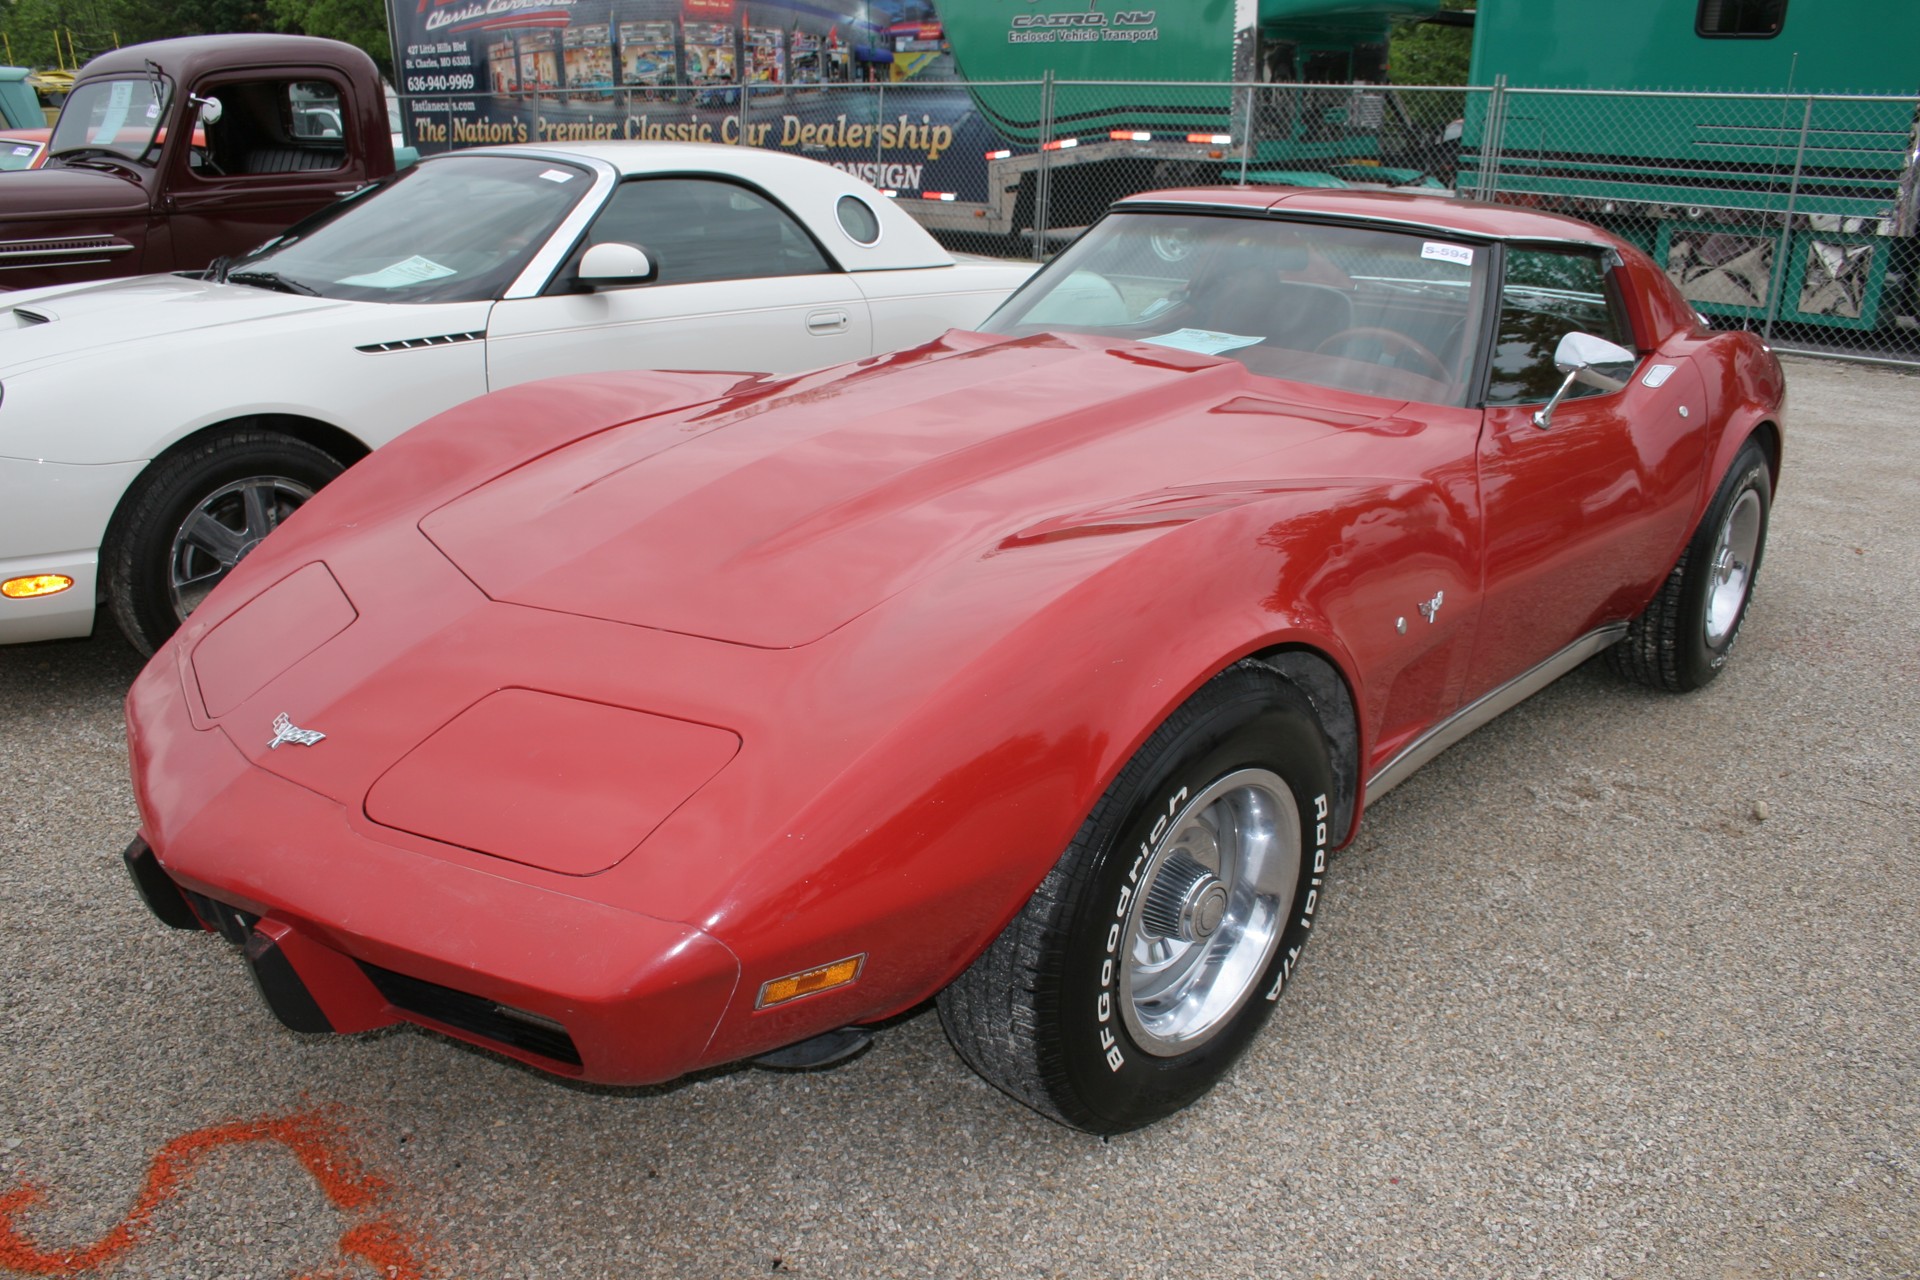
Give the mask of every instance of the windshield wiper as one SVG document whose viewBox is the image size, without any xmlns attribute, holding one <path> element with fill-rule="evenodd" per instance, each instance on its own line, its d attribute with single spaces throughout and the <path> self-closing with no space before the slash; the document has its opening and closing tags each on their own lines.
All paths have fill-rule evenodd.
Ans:
<svg viewBox="0 0 1920 1280">
<path fill-rule="evenodd" d="M 65 149 L 51 154 L 48 159 L 79 163 L 102 163 L 130 170 L 137 167 L 138 162 L 117 149 L 97 146 L 85 146 Z"/>
<path fill-rule="evenodd" d="M 317 290 L 305 284 L 270 271 L 243 271 L 228 273 L 225 277 L 226 282 L 248 284 L 284 292 L 313 297 L 321 296 Z"/>
</svg>

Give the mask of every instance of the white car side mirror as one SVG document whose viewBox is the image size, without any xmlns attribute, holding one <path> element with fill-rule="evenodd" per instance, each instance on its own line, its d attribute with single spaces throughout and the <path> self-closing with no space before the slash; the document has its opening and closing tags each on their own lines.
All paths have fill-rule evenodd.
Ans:
<svg viewBox="0 0 1920 1280">
<path fill-rule="evenodd" d="M 599 288 L 648 283 L 657 277 L 658 265 L 642 248 L 625 242 L 608 241 L 591 246 L 582 257 L 576 278 L 580 284 L 589 288 Z"/>
</svg>

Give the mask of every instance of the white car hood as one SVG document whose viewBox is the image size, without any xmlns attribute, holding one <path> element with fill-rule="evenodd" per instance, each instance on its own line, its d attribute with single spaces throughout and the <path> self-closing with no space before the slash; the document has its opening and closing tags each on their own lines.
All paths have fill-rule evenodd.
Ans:
<svg viewBox="0 0 1920 1280">
<path fill-rule="evenodd" d="M 314 298 L 247 285 L 213 283 L 180 275 L 153 275 L 72 287 L 53 287 L 9 293 L 0 298 L 0 378 L 84 356 L 109 362 L 124 360 L 138 344 L 141 355 L 164 355 L 167 346 L 205 347 L 222 339 L 211 331 L 238 324 L 250 325 L 250 335 L 267 328 L 308 328 L 324 312 L 421 313 L 425 308 Z M 396 331 L 391 338 L 410 336 Z"/>
</svg>

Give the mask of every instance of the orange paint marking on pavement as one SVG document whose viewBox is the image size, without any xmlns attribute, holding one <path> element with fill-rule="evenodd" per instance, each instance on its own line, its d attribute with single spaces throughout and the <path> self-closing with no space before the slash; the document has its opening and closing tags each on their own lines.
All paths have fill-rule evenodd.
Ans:
<svg viewBox="0 0 1920 1280">
<path fill-rule="evenodd" d="M 353 1214 L 374 1207 L 389 1189 L 387 1182 L 365 1171 L 348 1150 L 346 1130 L 319 1111 L 209 1126 L 168 1141 L 153 1157 L 139 1195 L 129 1213 L 102 1238 L 84 1247 L 43 1249 L 18 1229 L 18 1216 L 46 1200 L 43 1188 L 26 1182 L 0 1195 L 0 1269 L 37 1276 L 74 1276 L 95 1272 L 137 1246 L 153 1228 L 153 1213 L 185 1187 L 206 1155 L 222 1147 L 271 1141 L 287 1148 L 310 1174 L 332 1206 Z M 391 1280 L 419 1280 L 426 1275 L 419 1245 L 385 1216 L 348 1226 L 338 1242 L 340 1253 L 372 1263 L 377 1273 Z"/>
</svg>

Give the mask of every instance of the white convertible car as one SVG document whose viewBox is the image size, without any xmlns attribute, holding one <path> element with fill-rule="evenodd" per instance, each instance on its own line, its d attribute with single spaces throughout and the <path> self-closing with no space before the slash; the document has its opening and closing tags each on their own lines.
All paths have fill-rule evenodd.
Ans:
<svg viewBox="0 0 1920 1280">
<path fill-rule="evenodd" d="M 320 213 L 242 259 L 207 272 L 20 291 L 0 297 L 0 644 L 88 634 L 102 600 L 135 645 L 150 652 L 267 531 L 348 464 L 432 414 L 492 389 L 555 375 L 635 368 L 734 369 L 785 373 L 865 357 L 978 323 L 1033 270 L 1030 264 L 955 259 L 874 188 L 813 160 L 736 147 L 616 143 L 472 150 L 431 158 Z"/>
</svg>

